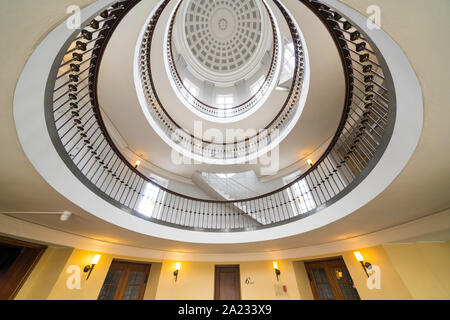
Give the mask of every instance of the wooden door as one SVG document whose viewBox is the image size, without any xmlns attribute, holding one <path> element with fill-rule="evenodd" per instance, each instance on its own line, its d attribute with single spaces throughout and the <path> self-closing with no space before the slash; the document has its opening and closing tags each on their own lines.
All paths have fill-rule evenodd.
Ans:
<svg viewBox="0 0 450 320">
<path fill-rule="evenodd" d="M 241 300 L 240 283 L 240 276 L 239 265 L 215 265 L 215 300 Z"/>
<path fill-rule="evenodd" d="M 359 300 L 360 298 L 353 284 L 353 282 L 342 258 L 332 259 L 333 260 L 321 261 L 305 262 L 305 267 L 307 272 L 314 297 L 317 300 Z"/>
<path fill-rule="evenodd" d="M 135 263 L 119 261 L 113 261 L 111 265 L 98 298 L 98 300 L 142 300 L 144 295 L 150 269 L 151 265 L 149 264 Z"/>
</svg>

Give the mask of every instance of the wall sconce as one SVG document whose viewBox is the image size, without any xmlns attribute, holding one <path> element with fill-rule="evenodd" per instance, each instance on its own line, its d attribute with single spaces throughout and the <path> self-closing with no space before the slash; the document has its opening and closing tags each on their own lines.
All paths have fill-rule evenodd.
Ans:
<svg viewBox="0 0 450 320">
<path fill-rule="evenodd" d="M 137 168 L 138 168 L 138 167 L 141 163 L 140 159 L 139 161 L 138 159 L 135 163 L 135 166 L 133 167 Z"/>
<path fill-rule="evenodd" d="M 178 275 L 181 265 L 181 263 L 179 262 L 176 263 L 175 272 L 174 270 L 173 274 L 175 278 L 175 282 L 177 281 Z"/>
<path fill-rule="evenodd" d="M 87 280 L 88 280 L 91 274 L 91 273 L 95 266 L 99 261 L 101 256 L 100 254 L 96 254 L 93 258 L 91 264 L 92 265 L 86 265 L 84 268 L 84 272 L 87 273 L 88 271 L 88 275 L 86 279 Z"/>
<path fill-rule="evenodd" d="M 311 159 L 307 159 L 307 163 L 311 166 L 313 166 L 313 161 Z"/>
<path fill-rule="evenodd" d="M 372 268 L 372 266 L 370 262 L 364 262 L 363 256 L 362 255 L 359 251 L 355 251 L 354 254 L 356 258 L 361 264 L 367 276 L 369 277 L 368 270 L 370 271 Z"/>
<path fill-rule="evenodd" d="M 279 281 L 279 277 L 281 273 L 278 267 L 278 264 L 275 260 L 273 263 L 273 268 L 274 268 L 277 279 L 277 281 Z"/>
</svg>

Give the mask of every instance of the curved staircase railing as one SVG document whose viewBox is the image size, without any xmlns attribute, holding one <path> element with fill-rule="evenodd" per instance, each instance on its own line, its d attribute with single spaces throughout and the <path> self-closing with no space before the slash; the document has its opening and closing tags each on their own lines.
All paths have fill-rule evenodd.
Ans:
<svg viewBox="0 0 450 320">
<path fill-rule="evenodd" d="M 176 193 L 156 184 L 130 164 L 114 144 L 106 129 L 99 109 L 96 89 L 101 58 L 110 37 L 121 20 L 140 0 L 120 1 L 98 13 L 97 17 L 84 23 L 81 30 L 74 33 L 62 48 L 55 66 L 48 77 L 45 110 L 48 129 L 54 145 L 60 156 L 82 183 L 103 199 L 129 213 L 156 223 L 192 230 L 229 232 L 266 228 L 294 221 L 313 214 L 344 196 L 362 181 L 373 168 L 383 153 L 391 137 L 395 118 L 395 92 L 388 67 L 375 45 L 368 36 L 342 14 L 318 0 L 299 0 L 313 11 L 327 27 L 335 42 L 341 56 L 346 80 L 346 100 L 339 126 L 331 143 L 322 156 L 305 172 L 284 187 L 267 194 L 251 198 L 227 201 L 202 200 Z M 159 15 L 170 0 L 162 1 L 155 13 Z M 275 0 L 281 11 L 287 14 L 283 6 Z M 152 19 L 151 24 L 157 23 Z"/>
<path fill-rule="evenodd" d="M 178 147 L 181 152 L 185 151 L 192 155 L 197 156 L 204 162 L 211 162 L 223 160 L 250 159 L 250 156 L 259 156 L 261 152 L 273 146 L 273 142 L 278 140 L 289 126 L 294 121 L 301 97 L 304 80 L 304 54 L 300 37 L 297 27 L 288 13 L 278 1 L 274 1 L 280 9 L 288 25 L 295 49 L 295 64 L 292 82 L 288 95 L 274 119 L 255 135 L 232 143 L 221 143 L 206 141 L 195 136 L 180 126 L 170 115 L 166 110 L 157 93 L 151 67 L 153 35 L 162 12 L 168 3 L 164 2 L 154 14 L 148 25 L 142 40 L 139 65 L 140 65 L 141 84 L 146 100 L 149 112 L 154 122 L 160 129 L 166 141 L 172 142 L 172 147 Z"/>
</svg>

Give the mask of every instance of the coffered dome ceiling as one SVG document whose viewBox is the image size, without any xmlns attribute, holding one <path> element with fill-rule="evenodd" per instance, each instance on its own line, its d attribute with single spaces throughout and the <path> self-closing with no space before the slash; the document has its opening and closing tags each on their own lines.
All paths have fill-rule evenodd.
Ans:
<svg viewBox="0 0 450 320">
<path fill-rule="evenodd" d="M 190 0 L 187 7 L 187 11 L 185 17 L 185 25 L 184 29 L 187 43 L 190 51 L 200 65 L 210 71 L 220 73 L 229 73 L 235 71 L 244 66 L 251 60 L 261 42 L 262 34 L 262 25 L 260 8 L 254 0 L 233 1 L 231 0 Z"/>
<path fill-rule="evenodd" d="M 232 122 L 244 118 L 257 110 L 264 102 L 274 87 L 280 70 L 281 62 L 280 52 L 281 43 L 277 21 L 267 3 L 262 0 L 246 0 L 242 1 L 224 0 L 181 0 L 176 3 L 176 8 L 170 16 L 170 22 L 166 32 L 166 49 L 165 66 L 172 79 L 171 83 L 175 92 L 187 107 L 203 119 L 218 122 Z"/>
</svg>

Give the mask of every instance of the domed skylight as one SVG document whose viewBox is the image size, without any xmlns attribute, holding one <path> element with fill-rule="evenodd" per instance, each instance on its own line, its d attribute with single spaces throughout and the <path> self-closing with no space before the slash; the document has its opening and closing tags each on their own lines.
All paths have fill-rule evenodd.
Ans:
<svg viewBox="0 0 450 320">
<path fill-rule="evenodd" d="M 260 9 L 254 0 L 243 0 L 239 1 L 225 0 L 190 0 L 185 18 L 185 34 L 188 47 L 192 54 L 201 65 L 210 71 L 217 73 L 230 73 L 239 69 L 248 63 L 256 52 L 262 37 L 262 26 Z"/>
</svg>

